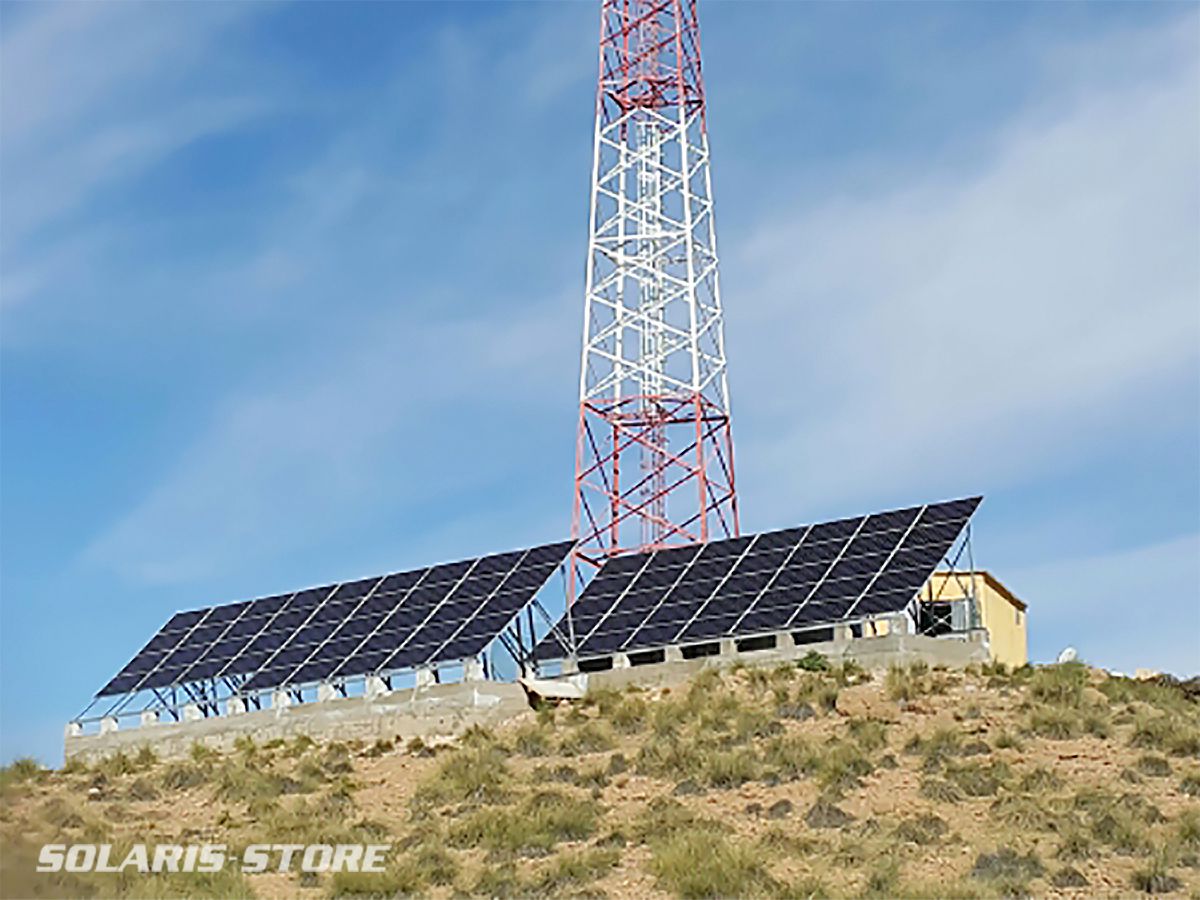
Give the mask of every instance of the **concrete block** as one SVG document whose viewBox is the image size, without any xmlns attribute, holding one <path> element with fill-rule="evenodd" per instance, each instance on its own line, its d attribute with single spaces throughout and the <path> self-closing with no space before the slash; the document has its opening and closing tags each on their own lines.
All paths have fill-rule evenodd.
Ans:
<svg viewBox="0 0 1200 900">
<path fill-rule="evenodd" d="M 435 676 L 434 670 L 430 668 L 420 668 L 416 670 L 416 684 L 417 688 L 428 688 L 434 686 L 437 682 Z"/>
<path fill-rule="evenodd" d="M 159 712 L 155 710 L 143 710 L 140 715 L 140 723 L 142 727 L 150 726 L 158 723 L 159 719 Z"/>
<path fill-rule="evenodd" d="M 738 652 L 737 647 L 736 640 L 731 638 L 722 638 L 719 642 L 719 655 L 722 657 L 729 657 L 736 656 Z"/>
<path fill-rule="evenodd" d="M 292 706 L 292 696 L 285 690 L 281 689 L 277 689 L 272 692 L 271 705 L 272 709 L 283 709 Z"/>
<path fill-rule="evenodd" d="M 338 693 L 334 685 L 329 683 L 320 683 L 317 687 L 317 702 L 324 702 L 337 699 Z"/>
<path fill-rule="evenodd" d="M 787 651 L 789 652 L 795 650 L 795 643 L 791 633 L 786 632 L 779 632 L 775 635 L 776 639 L 776 650 L 782 652 Z"/>
<path fill-rule="evenodd" d="M 194 722 L 199 721 L 205 718 L 198 705 L 191 703 L 183 705 L 182 714 L 182 719 L 186 722 Z"/>
<path fill-rule="evenodd" d="M 622 669 L 631 668 L 631 663 L 628 654 L 624 653 L 615 653 L 613 656 L 613 669 Z"/>
<path fill-rule="evenodd" d="M 238 715 L 246 712 L 247 707 L 245 698 L 234 696 L 230 696 L 226 702 L 226 715 Z"/>
<path fill-rule="evenodd" d="M 365 696 L 369 699 L 386 695 L 389 691 L 386 683 L 381 677 L 375 676 L 368 676 L 365 680 Z"/>
<path fill-rule="evenodd" d="M 665 662 L 682 662 L 684 658 L 680 647 L 676 646 L 667 646 L 664 651 L 664 658 Z"/>
<path fill-rule="evenodd" d="M 65 728 L 65 737 L 75 737 L 83 734 L 83 727 L 81 723 L 73 721 L 72 722 L 68 722 Z"/>
<path fill-rule="evenodd" d="M 579 672 L 578 661 L 573 658 L 567 658 L 562 661 L 561 668 L 561 674 L 565 676 L 577 674 Z"/>
<path fill-rule="evenodd" d="M 835 625 L 834 630 L 834 643 L 848 643 L 854 639 L 852 628 L 850 625 Z"/>
<path fill-rule="evenodd" d="M 481 659 L 476 658 L 464 660 L 464 681 L 471 682 L 479 682 L 485 680 L 484 666 Z"/>
<path fill-rule="evenodd" d="M 118 731 L 118 719 L 114 716 L 109 716 L 101 719 L 99 727 L 100 734 L 109 734 Z"/>
</svg>

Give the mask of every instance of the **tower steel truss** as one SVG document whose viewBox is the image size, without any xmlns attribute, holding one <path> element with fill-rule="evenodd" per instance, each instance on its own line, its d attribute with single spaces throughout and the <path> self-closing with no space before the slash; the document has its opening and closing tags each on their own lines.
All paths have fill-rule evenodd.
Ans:
<svg viewBox="0 0 1200 900">
<path fill-rule="evenodd" d="M 618 554 L 737 535 L 739 531 L 705 109 L 695 0 L 603 0 L 588 252 L 573 521 L 572 598 L 586 569 Z"/>
</svg>

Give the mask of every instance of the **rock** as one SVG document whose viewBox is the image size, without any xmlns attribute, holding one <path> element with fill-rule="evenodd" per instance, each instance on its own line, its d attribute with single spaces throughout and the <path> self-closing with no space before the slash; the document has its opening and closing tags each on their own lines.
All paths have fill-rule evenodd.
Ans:
<svg viewBox="0 0 1200 900">
<path fill-rule="evenodd" d="M 682 796 L 697 795 L 704 792 L 697 782 L 692 779 L 686 779 L 677 783 L 672 793 L 676 796 Z"/>
<path fill-rule="evenodd" d="M 1067 866 L 1059 870 L 1051 877 L 1050 882 L 1052 886 L 1060 888 L 1066 888 L 1085 887 L 1089 885 L 1087 878 L 1078 870 L 1071 866 Z"/>
<path fill-rule="evenodd" d="M 1039 877 L 1044 873 L 1044 866 L 1033 853 L 1022 856 L 1009 847 L 1004 847 L 993 853 L 979 854 L 971 871 L 973 877 L 986 880 L 1005 879 L 1027 879 Z"/>
<path fill-rule="evenodd" d="M 895 703 L 887 699 L 877 685 L 865 684 L 844 688 L 838 694 L 835 704 L 835 709 L 840 715 L 853 718 L 874 719 L 885 721 L 896 721 L 898 717 L 898 708 Z"/>
<path fill-rule="evenodd" d="M 776 712 L 778 718 L 804 721 L 815 717 L 815 711 L 811 705 L 807 703 L 785 703 L 778 706 Z"/>
<path fill-rule="evenodd" d="M 745 807 L 745 814 L 753 816 L 758 816 L 762 814 L 763 808 L 760 803 L 751 803 Z"/>
<path fill-rule="evenodd" d="M 768 808 L 767 813 L 767 817 L 771 819 L 780 819 L 791 815 L 794 809 L 793 805 L 788 799 L 781 799 Z"/>
<path fill-rule="evenodd" d="M 842 828 L 854 821 L 854 817 L 828 801 L 820 798 L 808 812 L 805 817 L 806 824 L 812 828 Z"/>
<path fill-rule="evenodd" d="M 963 745 L 959 751 L 959 755 L 964 756 L 971 756 L 987 754 L 991 752 L 991 748 L 983 741 L 974 741 Z"/>
</svg>

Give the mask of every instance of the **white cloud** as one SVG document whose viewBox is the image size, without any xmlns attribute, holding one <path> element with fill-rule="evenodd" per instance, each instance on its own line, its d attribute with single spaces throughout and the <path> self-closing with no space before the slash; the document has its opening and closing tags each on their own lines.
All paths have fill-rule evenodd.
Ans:
<svg viewBox="0 0 1200 900">
<path fill-rule="evenodd" d="M 1018 595 L 1030 599 L 1029 620 L 1031 655 L 1041 661 L 1049 661 L 1066 645 L 1075 645 L 1082 658 L 1094 664 L 1129 673 L 1140 667 L 1187 675 L 1200 673 L 1200 532 L 1153 544 L 1113 553 L 1066 559 L 1007 573 L 1005 579 Z"/>
<path fill-rule="evenodd" d="M 0 167 L 5 183 L 0 230 L 5 260 L 5 278 L 0 300 L 8 309 L 38 293 L 62 260 L 77 261 L 81 246 L 99 253 L 105 240 L 105 221 L 97 221 L 90 230 L 55 231 L 103 188 L 127 181 L 198 138 L 230 129 L 261 112 L 261 101 L 222 87 L 223 79 L 213 74 L 211 50 L 237 23 L 261 12 L 251 4 L 198 4 L 169 8 L 154 4 L 58 3 L 31 7 L 6 28 L 0 51 L 0 71 L 5 87 L 0 116 Z M 190 80 L 200 72 L 207 73 L 198 86 Z"/>
<path fill-rule="evenodd" d="M 848 509 L 857 500 L 988 489 L 1069 466 L 1071 457 L 1094 458 L 1093 445 L 1112 429 L 1146 425 L 1157 390 L 1195 380 L 1200 347 L 1200 127 L 1195 114 L 1200 98 L 1195 36 L 1178 23 L 1158 33 L 1125 35 L 1131 55 L 1144 61 L 1146 43 L 1159 49 L 1154 69 L 1090 91 L 1074 82 L 1046 84 L 1043 101 L 997 131 L 989 156 L 972 170 L 898 172 L 894 189 L 875 196 L 846 195 L 819 208 L 788 209 L 766 222 L 732 257 L 743 288 L 729 308 L 733 393 L 744 458 L 757 460 L 744 486 L 756 511 L 772 521 L 795 517 L 797 510 Z M 1104 45 L 1121 57 L 1110 35 Z"/>
<path fill-rule="evenodd" d="M 348 339 L 323 348 L 319 358 L 296 361 L 270 385 L 250 388 L 227 401 L 196 443 L 138 504 L 90 544 L 83 557 L 132 581 L 163 584 L 206 577 L 224 569 L 327 538 L 357 519 L 357 528 L 389 508 L 415 510 L 432 500 L 459 497 L 469 509 L 472 494 L 522 473 L 530 448 L 509 435 L 533 432 L 553 412 L 543 407 L 546 386 L 570 361 L 546 349 L 565 326 L 566 303 L 532 303 L 527 310 L 507 318 L 428 322 L 403 313 L 376 320 Z M 447 522 L 435 519 L 428 527 L 446 529 Z M 510 533 L 526 533 L 510 523 Z"/>
</svg>

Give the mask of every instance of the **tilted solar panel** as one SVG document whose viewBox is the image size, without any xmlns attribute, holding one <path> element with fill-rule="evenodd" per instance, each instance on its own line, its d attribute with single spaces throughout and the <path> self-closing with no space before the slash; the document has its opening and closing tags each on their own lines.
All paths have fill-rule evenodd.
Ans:
<svg viewBox="0 0 1200 900">
<path fill-rule="evenodd" d="M 233 676 L 243 679 L 242 689 L 248 691 L 402 669 L 473 657 L 498 636 L 540 589 L 574 544 L 567 541 L 405 572 L 318 587 L 260 599 L 177 613 L 96 696 L 107 696 Z"/>
<path fill-rule="evenodd" d="M 570 622 L 565 616 L 535 649 L 538 660 L 558 659 L 570 654 L 570 635 L 574 635 L 577 656 L 585 657 L 789 630 L 901 610 L 909 604 L 957 539 L 982 499 L 974 497 L 696 545 L 615 558 L 603 566 L 572 606 Z"/>
</svg>

